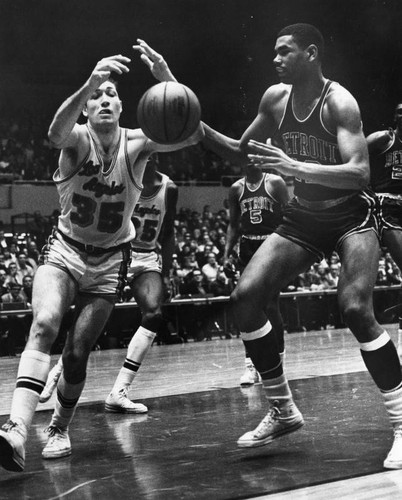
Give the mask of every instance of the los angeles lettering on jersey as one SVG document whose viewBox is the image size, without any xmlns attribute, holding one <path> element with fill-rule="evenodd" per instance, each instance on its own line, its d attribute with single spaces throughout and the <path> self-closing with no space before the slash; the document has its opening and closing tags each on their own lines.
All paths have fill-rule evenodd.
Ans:
<svg viewBox="0 0 402 500">
<path fill-rule="evenodd" d="M 296 156 L 300 158 L 304 157 L 321 163 L 330 164 L 337 164 L 337 153 L 339 156 L 339 147 L 335 144 L 308 134 L 294 131 L 295 132 L 286 132 L 282 134 L 282 139 L 285 146 L 285 152 L 290 156 Z"/>
<path fill-rule="evenodd" d="M 161 210 L 154 205 L 151 207 L 141 206 L 140 204 L 136 204 L 134 211 L 134 214 L 136 214 L 142 217 L 146 215 L 152 215 L 159 216 L 161 212 Z"/>
<path fill-rule="evenodd" d="M 82 186 L 83 191 L 89 191 L 93 192 L 96 198 L 99 198 L 104 195 L 111 196 L 122 193 L 125 189 L 125 186 L 122 184 L 118 184 L 114 181 L 109 185 L 105 184 L 101 182 L 95 177 L 94 177 Z"/>
</svg>

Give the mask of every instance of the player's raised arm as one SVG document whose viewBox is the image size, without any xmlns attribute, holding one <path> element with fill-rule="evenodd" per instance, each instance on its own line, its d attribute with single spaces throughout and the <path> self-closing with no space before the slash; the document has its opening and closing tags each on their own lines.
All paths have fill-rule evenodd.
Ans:
<svg viewBox="0 0 402 500">
<path fill-rule="evenodd" d="M 86 103 L 93 93 L 98 89 L 101 84 L 108 80 L 112 72 L 120 74 L 129 72 L 127 65 L 131 59 L 121 55 L 116 55 L 101 59 L 96 65 L 90 76 L 83 86 L 70 97 L 66 99 L 57 111 L 49 128 L 48 135 L 51 145 L 57 149 L 72 147 L 77 144 L 78 136 L 78 132 L 74 128 L 80 115 L 83 110 Z"/>
<path fill-rule="evenodd" d="M 137 39 L 137 45 L 133 45 L 133 49 L 141 53 L 141 59 L 148 67 L 155 78 L 160 81 L 170 81 L 177 82 L 168 65 L 163 56 L 151 48 L 145 41 L 141 39 Z"/>
<path fill-rule="evenodd" d="M 278 95 L 277 86 L 272 86 L 264 93 L 259 106 L 258 113 L 250 125 L 243 134 L 240 140 L 233 139 L 217 131 L 204 123 L 205 136 L 203 144 L 220 156 L 236 164 L 244 166 L 249 162 L 247 155 L 249 151 L 248 143 L 251 138 L 259 141 L 264 142 L 271 136 L 275 129 L 275 106 L 278 99 Z"/>
</svg>

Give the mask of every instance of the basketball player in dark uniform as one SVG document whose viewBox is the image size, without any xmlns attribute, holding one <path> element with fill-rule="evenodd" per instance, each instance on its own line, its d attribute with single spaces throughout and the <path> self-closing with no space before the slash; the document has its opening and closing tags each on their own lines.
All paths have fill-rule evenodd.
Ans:
<svg viewBox="0 0 402 500">
<path fill-rule="evenodd" d="M 223 259 L 224 265 L 229 261 L 229 258 L 240 237 L 239 252 L 239 262 L 240 272 L 242 272 L 255 252 L 280 223 L 282 216 L 282 210 L 289 197 L 287 186 L 282 177 L 271 173 L 263 173 L 258 166 L 248 163 L 245 169 L 245 176 L 232 184 L 229 190 L 228 200 L 229 204 L 229 222 Z M 284 335 L 283 322 L 279 307 L 279 293 L 277 299 L 271 303 L 267 315 L 273 325 L 278 344 L 279 351 L 282 358 L 284 351 Z M 254 366 L 246 348 L 245 357 L 245 370 L 240 379 L 240 385 L 251 385 L 260 381 L 260 375 Z"/>
<path fill-rule="evenodd" d="M 381 242 L 390 252 L 398 267 L 402 269 L 402 145 L 402 101 L 397 104 L 394 117 L 395 129 L 388 129 L 375 132 L 366 137 L 370 156 L 370 169 L 371 177 L 370 182 L 372 189 L 378 194 L 378 212 Z"/>
<path fill-rule="evenodd" d="M 316 28 L 307 24 L 295 24 L 282 29 L 276 40 L 274 64 L 281 82 L 268 88 L 262 97 L 257 115 L 239 141 L 227 137 L 206 126 L 204 144 L 223 156 L 238 162 L 252 161 L 265 169 L 274 170 L 285 176 L 295 176 L 295 196 L 285 209 L 283 221 L 271 236 L 260 246 L 243 273 L 231 298 L 241 334 L 253 362 L 260 374 L 269 401 L 269 412 L 256 428 L 240 437 L 238 447 L 258 447 L 269 443 L 277 437 L 299 429 L 303 424 L 303 417 L 294 402 L 283 368 L 272 327 L 265 312 L 267 301 L 272 301 L 282 287 L 335 248 L 340 255 L 342 264 L 338 287 L 338 301 L 345 321 L 357 339 L 363 359 L 382 396 L 394 430 L 394 443 L 384 463 L 385 468 L 402 468 L 402 373 L 397 351 L 389 335 L 375 319 L 372 303 L 372 293 L 378 268 L 379 244 L 374 215 L 375 198 L 365 189 L 369 181 L 369 166 L 367 145 L 362 128 L 360 111 L 357 102 L 347 90 L 337 83 L 327 80 L 322 73 L 323 37 Z"/>
</svg>

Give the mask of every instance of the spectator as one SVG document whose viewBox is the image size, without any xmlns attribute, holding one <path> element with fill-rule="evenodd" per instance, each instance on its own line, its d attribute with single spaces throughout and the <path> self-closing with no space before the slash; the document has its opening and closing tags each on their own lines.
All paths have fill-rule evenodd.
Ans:
<svg viewBox="0 0 402 500">
<path fill-rule="evenodd" d="M 31 265 L 28 265 L 27 259 L 25 253 L 20 251 L 17 255 L 17 270 L 18 282 L 22 284 L 23 280 L 24 277 L 28 275 L 32 277 L 33 277 L 34 273 L 34 270 Z"/>
<path fill-rule="evenodd" d="M 0 268 L 0 297 L 5 294 L 8 293 L 9 289 L 6 283 L 7 278 L 7 274 L 5 270 Z"/>
<path fill-rule="evenodd" d="M 33 276 L 29 275 L 25 275 L 22 281 L 22 283 L 23 287 L 21 291 L 21 296 L 22 294 L 28 306 L 31 306 L 32 302 L 32 292 L 33 280 Z"/>
<path fill-rule="evenodd" d="M 15 262 L 10 262 L 10 263 L 7 268 L 7 276 L 6 283 L 10 288 L 11 284 L 15 284 L 14 283 L 21 285 L 19 286 L 22 286 L 22 280 L 23 279 L 18 276 L 18 270 L 17 266 Z"/>
<path fill-rule="evenodd" d="M 203 265 L 201 269 L 202 273 L 206 280 L 206 282 L 210 283 L 216 280 L 218 273 L 219 269 L 219 265 L 216 259 L 216 254 L 212 251 L 208 253 L 207 259 L 207 263 Z"/>
</svg>

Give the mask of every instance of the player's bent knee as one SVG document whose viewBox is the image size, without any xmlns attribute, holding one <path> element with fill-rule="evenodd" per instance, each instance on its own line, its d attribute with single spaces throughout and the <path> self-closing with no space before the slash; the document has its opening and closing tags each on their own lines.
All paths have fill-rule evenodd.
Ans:
<svg viewBox="0 0 402 500">
<path fill-rule="evenodd" d="M 57 336 L 59 332 L 59 326 L 52 316 L 48 314 L 38 314 L 33 320 L 30 331 L 30 339 L 37 338 L 37 339 L 41 338 L 45 342 L 49 343 L 53 343 Z"/>
<path fill-rule="evenodd" d="M 161 326 L 163 322 L 163 317 L 160 311 L 155 311 L 157 312 L 151 311 L 153 312 L 144 312 L 143 315 L 141 325 L 145 328 L 151 331 L 156 332 L 158 331 Z"/>
</svg>

